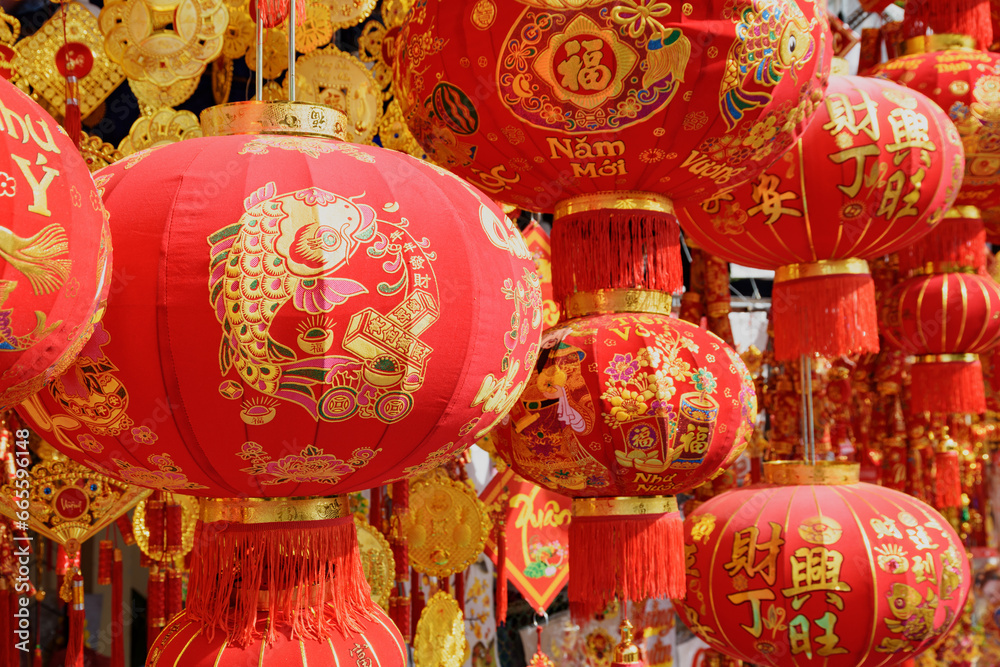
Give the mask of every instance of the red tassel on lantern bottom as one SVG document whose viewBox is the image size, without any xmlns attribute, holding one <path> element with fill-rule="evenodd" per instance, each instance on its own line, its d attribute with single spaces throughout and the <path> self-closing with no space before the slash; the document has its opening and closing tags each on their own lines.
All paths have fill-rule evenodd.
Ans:
<svg viewBox="0 0 1000 667">
<path fill-rule="evenodd" d="M 776 272 L 772 295 L 772 309 L 775 358 L 780 361 L 796 360 L 804 354 L 816 354 L 833 357 L 857 353 L 876 353 L 879 349 L 877 312 L 873 280 L 863 260 L 849 260 L 842 262 L 823 262 L 782 267 Z M 860 271 L 863 267 L 864 273 L 844 273 L 822 274 L 829 266 L 835 266 L 831 271 L 843 268 Z M 804 274 L 809 277 L 796 278 Z"/>
<path fill-rule="evenodd" d="M 77 572 L 73 575 L 72 598 L 68 613 L 69 619 L 69 634 L 65 662 L 65 667 L 83 667 L 84 661 L 84 644 L 85 618 L 83 577 Z"/>
<path fill-rule="evenodd" d="M 976 355 L 938 355 L 919 358 L 911 367 L 911 388 L 910 412 L 917 413 L 926 411 L 940 414 L 957 413 L 983 414 L 986 409 L 986 404 L 981 363 Z"/>
<path fill-rule="evenodd" d="M 573 500 L 573 515 L 569 531 L 571 571 L 569 595 L 572 614 L 576 620 L 588 619 L 606 608 L 618 594 L 620 601 L 636 601 L 650 598 L 681 597 L 685 594 L 685 573 L 683 539 L 683 523 L 674 497 L 651 498 L 599 498 L 577 499 Z M 644 514 L 636 514 L 637 505 L 643 505 Z"/>
</svg>

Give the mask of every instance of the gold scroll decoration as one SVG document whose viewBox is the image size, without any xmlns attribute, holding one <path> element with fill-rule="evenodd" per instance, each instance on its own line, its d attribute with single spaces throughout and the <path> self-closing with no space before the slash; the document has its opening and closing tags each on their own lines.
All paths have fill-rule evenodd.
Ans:
<svg viewBox="0 0 1000 667">
<path fill-rule="evenodd" d="M 186 139 L 204 136 L 197 116 L 188 111 L 176 111 L 172 109 L 161 109 L 150 116 L 140 117 L 133 125 L 128 136 L 119 144 L 119 150 L 124 157 L 145 149 L 176 142 Z"/>
<path fill-rule="evenodd" d="M 67 3 L 37 31 L 16 44 L 17 55 L 13 62 L 15 73 L 13 82 L 23 88 L 29 84 L 36 98 L 55 118 L 62 118 L 65 105 L 66 81 L 56 68 L 55 54 L 66 41 L 82 43 L 88 46 L 94 57 L 94 64 L 90 73 L 79 81 L 79 92 L 81 117 L 86 118 L 111 94 L 124 79 L 124 73 L 121 67 L 111 61 L 105 53 L 97 18 L 79 3 Z M 64 38 L 63 12 L 65 12 L 65 34 Z"/>
<path fill-rule="evenodd" d="M 418 621 L 413 644 L 414 648 L 414 663 L 416 667 L 460 667 L 468 657 L 469 647 L 465 635 L 465 627 L 463 615 L 455 598 L 442 590 L 434 595 L 423 610 Z"/>
<path fill-rule="evenodd" d="M 408 540 L 410 563 L 417 571 L 436 577 L 444 577 L 462 571 L 472 564 L 483 550 L 486 538 L 493 525 L 485 506 L 469 486 L 452 480 L 441 474 L 433 474 L 413 483 L 410 490 L 410 508 L 403 522 L 403 530 Z"/>
<path fill-rule="evenodd" d="M 86 162 L 89 170 L 92 173 L 110 165 L 123 157 L 119 150 L 109 143 L 105 142 L 99 137 L 90 135 L 83 133 L 81 137 L 80 151 Z"/>
<path fill-rule="evenodd" d="M 382 112 L 382 90 L 361 60 L 332 46 L 300 56 L 296 61 L 297 89 L 298 100 L 322 104 L 342 110 L 348 115 L 347 140 L 353 143 L 368 143 L 378 130 Z M 285 86 L 287 92 L 287 79 Z"/>
<path fill-rule="evenodd" d="M 388 608 L 389 601 L 395 581 L 395 563 L 390 544 L 378 530 L 362 518 L 355 516 L 354 520 L 356 525 L 360 554 L 365 576 L 371 588 L 371 598 L 384 609 Z"/>
</svg>

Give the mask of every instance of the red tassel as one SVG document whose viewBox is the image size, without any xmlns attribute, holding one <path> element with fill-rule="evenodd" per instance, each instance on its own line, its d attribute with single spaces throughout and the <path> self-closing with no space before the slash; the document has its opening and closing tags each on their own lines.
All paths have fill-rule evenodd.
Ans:
<svg viewBox="0 0 1000 667">
<path fill-rule="evenodd" d="M 147 617 L 148 623 L 151 628 L 160 628 L 164 627 L 166 619 L 166 590 L 165 592 L 166 582 L 164 572 L 158 571 L 154 571 L 149 574 L 147 589 Z"/>
<path fill-rule="evenodd" d="M 43 667 L 43 655 L 40 646 L 35 646 L 34 653 L 32 663 L 32 667 Z"/>
<path fill-rule="evenodd" d="M 508 588 L 507 583 L 508 579 L 506 549 L 506 537 L 505 524 L 506 508 L 502 508 L 500 515 L 495 524 L 497 532 L 495 541 L 497 546 L 497 572 L 496 595 L 496 619 L 498 624 L 505 625 L 508 611 Z"/>
<path fill-rule="evenodd" d="M 907 37 L 922 36 L 931 32 L 938 34 L 957 34 L 970 36 L 976 39 L 979 49 L 987 49 L 991 46 L 993 38 L 993 28 L 990 13 L 990 0 L 921 0 L 907 3 L 903 23 L 903 30 Z"/>
<path fill-rule="evenodd" d="M 79 103 L 79 87 L 76 77 L 67 77 L 67 83 L 65 109 L 63 126 L 69 138 L 78 149 L 81 141 L 82 128 L 81 113 Z"/>
<path fill-rule="evenodd" d="M 168 620 L 183 610 L 183 578 L 182 574 L 174 570 L 167 571 L 166 586 L 166 617 Z"/>
<path fill-rule="evenodd" d="M 958 451 L 952 449 L 935 452 L 935 459 L 936 475 L 934 488 L 935 496 L 935 507 L 940 510 L 948 508 L 960 508 L 962 504 L 962 498 L 960 472 L 960 461 Z"/>
<path fill-rule="evenodd" d="M 114 549 L 111 579 L 112 591 L 112 634 L 111 667 L 125 667 L 124 652 L 124 640 L 125 627 L 123 621 L 123 576 L 122 553 L 120 549 Z"/>
<path fill-rule="evenodd" d="M 161 557 L 164 551 L 165 533 L 165 516 L 164 503 L 159 500 L 151 500 L 146 503 L 145 512 L 145 524 L 148 534 L 148 550 L 151 556 L 155 558 Z"/>
<path fill-rule="evenodd" d="M 411 602 L 410 615 L 414 626 L 419 619 L 425 606 L 425 600 L 421 584 L 421 574 L 414 569 L 411 572 L 410 595 Z"/>
<path fill-rule="evenodd" d="M 683 524 L 678 511 L 663 514 L 598 516 L 573 516 L 569 530 L 571 575 L 569 592 L 571 611 L 575 619 L 583 621 L 604 610 L 619 594 L 623 601 L 636 601 L 649 598 L 682 597 L 685 593 L 685 571 L 683 541 Z"/>
<path fill-rule="evenodd" d="M 772 293 L 772 310 L 775 359 L 781 361 L 795 360 L 806 354 L 818 354 L 829 357 L 863 353 L 877 353 L 879 349 L 877 312 L 872 276 L 866 274 L 839 274 L 810 278 L 775 281 Z"/>
<path fill-rule="evenodd" d="M 202 623 L 210 641 L 216 629 L 226 633 L 230 643 L 242 647 L 261 637 L 256 621 L 260 599 L 266 596 L 268 616 L 272 620 L 263 639 L 268 642 L 274 641 L 274 627 L 291 624 L 294 635 L 303 638 L 321 638 L 333 632 L 360 632 L 359 620 L 372 617 L 375 608 L 361 563 L 353 517 L 344 517 L 327 520 L 278 523 L 242 524 L 221 521 L 207 524 L 199 522 L 195 538 L 196 550 L 190 573 L 187 615 Z M 327 606 L 329 614 L 317 615 L 312 609 Z"/>
<path fill-rule="evenodd" d="M 397 626 L 406 642 L 410 643 L 412 636 L 411 598 L 402 594 L 411 577 L 408 553 L 408 543 L 403 530 L 397 530 L 392 545 L 395 564 L 395 578 L 397 594 L 394 598 L 395 602 L 394 609 L 391 618 Z M 392 489 L 392 524 L 401 527 L 404 516 L 409 508 L 409 490 L 408 481 L 404 480 L 393 484 Z"/>
<path fill-rule="evenodd" d="M 97 583 L 100 585 L 110 585 L 112 576 L 112 565 L 114 553 L 114 548 L 111 540 L 101 540 L 99 544 L 99 558 Z"/>
<path fill-rule="evenodd" d="M 69 634 L 65 662 L 65 667 L 84 667 L 84 634 L 86 621 L 85 616 L 83 578 L 78 571 L 73 575 L 72 596 L 72 601 L 69 607 Z"/>
<path fill-rule="evenodd" d="M 981 218 L 950 217 L 951 211 L 935 228 L 931 233 L 899 252 L 899 270 L 904 276 L 919 271 L 926 274 L 952 271 L 958 268 L 968 267 L 978 272 L 986 268 L 986 231 Z"/>
<path fill-rule="evenodd" d="M 182 531 L 183 513 L 183 507 L 178 503 L 170 503 L 165 505 L 164 510 L 165 519 L 164 542 L 164 554 L 175 554 L 180 553 L 183 549 L 183 535 Z"/>
<path fill-rule="evenodd" d="M 369 517 L 369 523 L 377 530 L 384 533 L 384 521 L 382 495 L 383 495 L 381 486 L 370 489 Z"/>
<path fill-rule="evenodd" d="M 604 209 L 563 215 L 553 224 L 552 244 L 552 272 L 554 299 L 561 304 L 574 293 L 617 288 L 639 288 L 669 292 L 679 291 L 683 285 L 683 269 L 680 253 L 679 225 L 674 214 L 637 210 Z"/>
<path fill-rule="evenodd" d="M 454 575 L 454 589 L 453 594 L 464 617 L 465 607 L 465 573 L 464 572 L 459 572 Z"/>
<path fill-rule="evenodd" d="M 116 524 L 122 536 L 123 540 L 126 545 L 134 545 L 136 542 L 132 526 L 132 520 L 127 514 L 121 516 L 116 519 Z"/>
<path fill-rule="evenodd" d="M 911 413 L 929 412 L 941 414 L 958 413 L 983 414 L 986 410 L 986 404 L 981 362 L 977 359 L 973 361 L 961 361 L 914 363 L 911 367 L 910 401 L 909 406 Z"/>
</svg>

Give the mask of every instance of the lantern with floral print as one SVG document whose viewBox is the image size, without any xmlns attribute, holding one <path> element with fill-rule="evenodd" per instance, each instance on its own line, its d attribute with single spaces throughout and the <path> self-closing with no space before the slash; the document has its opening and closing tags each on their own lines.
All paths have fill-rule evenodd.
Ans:
<svg viewBox="0 0 1000 667">
<path fill-rule="evenodd" d="M 90 336 L 103 311 L 110 280 L 111 245 L 104 208 L 82 156 L 54 119 L 24 93 L 0 77 L 0 411 L 12 408 L 66 370 Z"/>
<path fill-rule="evenodd" d="M 573 498 L 573 517 L 570 527 L 570 599 L 574 614 L 585 616 L 601 610 L 617 596 L 627 601 L 681 594 L 684 578 L 681 525 L 675 495 L 708 480 L 739 455 L 752 433 L 756 414 L 756 399 L 751 378 L 739 356 L 715 335 L 669 315 L 669 294 L 658 312 L 609 312 L 574 318 L 544 334 L 542 359 L 506 422 L 495 433 L 496 452 L 519 474 L 530 481 Z M 654 310 L 648 301 L 642 309 Z"/>
<path fill-rule="evenodd" d="M 813 0 L 707 0 L 686 4 L 636 0 L 553 0 L 432 0 L 416 5 L 395 40 L 394 87 L 410 129 L 431 158 L 499 199 L 535 211 L 555 211 L 553 234 L 554 286 L 557 303 L 576 290 L 641 287 L 672 291 L 683 284 L 673 200 L 690 197 L 701 200 L 723 187 L 747 181 L 773 161 L 804 130 L 821 98 L 831 63 L 829 34 L 822 4 Z M 602 238 L 598 253 L 580 251 L 577 240 Z"/>
<path fill-rule="evenodd" d="M 820 112 L 799 141 L 756 180 L 679 211 L 682 226 L 703 250 L 747 266 L 776 270 L 772 307 L 776 359 L 787 360 L 814 353 L 832 356 L 879 350 L 874 287 L 866 260 L 896 251 L 930 232 L 957 195 L 962 180 L 963 150 L 957 131 L 944 113 L 925 96 L 887 81 L 850 76 L 833 76 Z"/>
<path fill-rule="evenodd" d="M 20 410 L 65 453 L 119 479 L 176 493 L 247 499 L 323 496 L 360 490 L 431 469 L 487 432 L 516 399 L 536 359 L 543 309 L 533 262 L 518 230 L 486 196 L 446 171 L 400 153 L 332 139 L 344 126 L 344 115 L 326 107 L 294 103 L 245 103 L 206 110 L 202 120 L 208 136 L 138 153 L 97 173 L 130 281 L 109 299 L 107 320 L 72 370 Z M 279 624 L 289 611 L 306 613 L 298 598 L 276 602 L 275 584 L 358 591 L 365 583 L 349 579 L 361 570 L 336 564 L 334 557 L 357 560 L 354 524 L 317 507 L 244 507 L 241 500 L 232 512 L 203 522 L 213 539 L 202 540 L 201 575 L 192 577 L 191 615 L 226 630 L 232 585 L 256 601 L 256 584 L 271 592 L 270 617 Z M 325 570 L 306 559 L 266 570 L 271 582 L 251 579 L 261 552 L 279 557 L 293 537 L 304 552 L 332 559 Z M 256 604 L 237 607 L 237 643 L 245 645 L 254 637 Z M 291 623 L 296 633 L 313 633 L 317 624 L 308 619 Z"/>
<path fill-rule="evenodd" d="M 860 482 L 858 464 L 780 462 L 763 464 L 769 486 L 755 486 L 729 491 L 703 503 L 684 520 L 688 579 L 686 598 L 676 601 L 690 628 L 713 648 L 736 659 L 767 666 L 820 665 L 831 667 L 862 667 L 898 665 L 936 643 L 961 615 L 971 582 L 969 566 L 960 539 L 946 519 L 924 503 L 904 493 Z"/>
</svg>

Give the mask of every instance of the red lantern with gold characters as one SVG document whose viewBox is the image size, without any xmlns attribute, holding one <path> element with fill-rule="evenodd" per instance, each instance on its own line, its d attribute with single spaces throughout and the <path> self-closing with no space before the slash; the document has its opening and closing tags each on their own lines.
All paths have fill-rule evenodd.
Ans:
<svg viewBox="0 0 1000 667">
<path fill-rule="evenodd" d="M 676 290 L 683 284 L 672 200 L 686 198 L 703 199 L 718 190 L 748 180 L 773 161 L 804 130 L 821 98 L 830 66 L 830 40 L 823 4 L 812 1 L 709 0 L 679 3 L 517 0 L 430 0 L 415 7 L 395 40 L 394 88 L 409 127 L 430 158 L 500 199 L 533 211 L 555 211 L 553 242 L 556 301 L 572 293 L 610 286 Z M 604 239 L 600 252 L 589 257 L 575 252 L 577 240 L 591 237 Z M 574 262 L 560 264 L 562 255 L 573 255 Z"/>
<path fill-rule="evenodd" d="M 55 120 L 19 89 L 0 77 L 0 410 L 15 407 L 69 367 L 91 334 L 102 313 L 111 277 L 111 245 L 104 208 L 83 158 Z"/>
<path fill-rule="evenodd" d="M 732 657 L 762 666 L 823 665 L 830 667 L 896 666 L 933 645 L 944 636 L 962 613 L 971 583 L 970 569 L 960 539 L 946 519 L 924 503 L 901 492 L 858 482 L 858 464 L 780 462 L 763 464 L 768 484 L 729 491 L 700 505 L 684 520 L 688 581 L 686 598 L 677 601 L 690 628 L 713 648 Z"/>
<path fill-rule="evenodd" d="M 570 599 L 575 614 L 583 616 L 599 611 L 616 597 L 633 600 L 679 594 L 683 589 L 681 526 L 675 495 L 708 480 L 740 454 L 754 429 L 756 398 L 749 373 L 738 355 L 715 335 L 689 323 L 669 317 L 670 295 L 647 293 L 642 309 L 655 312 L 623 312 L 622 305 L 571 303 L 569 314 L 585 314 L 545 333 L 541 361 L 509 417 L 494 434 L 498 454 L 523 478 L 574 499 L 570 535 Z M 652 301 L 654 295 L 664 299 L 660 309 Z"/>
<path fill-rule="evenodd" d="M 874 287 L 866 260 L 896 251 L 931 231 L 958 193 L 962 178 L 963 154 L 959 135 L 945 114 L 925 96 L 885 81 L 849 76 L 833 76 L 820 112 L 799 141 L 756 180 L 679 211 L 682 226 L 703 250 L 750 267 L 776 270 L 772 309 L 776 358 L 786 361 L 811 352 L 830 356 L 878 350 Z"/>
</svg>

